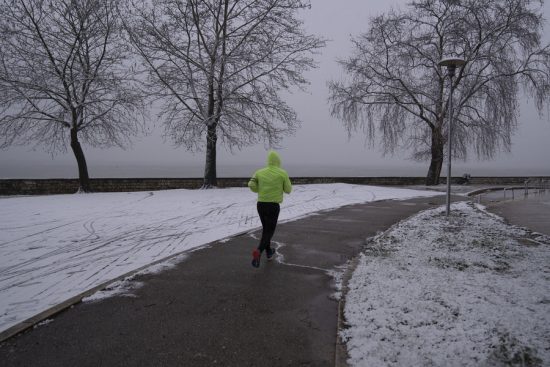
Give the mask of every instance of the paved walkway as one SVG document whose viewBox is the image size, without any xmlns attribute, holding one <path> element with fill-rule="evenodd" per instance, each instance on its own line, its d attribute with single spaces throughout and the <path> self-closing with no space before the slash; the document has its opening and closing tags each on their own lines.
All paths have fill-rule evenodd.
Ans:
<svg viewBox="0 0 550 367">
<path fill-rule="evenodd" d="M 60 304 L 72 299 L 73 302 L 125 275 L 179 253 L 200 247 L 209 242 L 252 230 L 261 225 L 256 210 L 256 196 L 246 188 L 229 188 L 221 190 L 167 190 L 154 192 L 98 193 L 91 195 L 59 195 L 2 199 L 0 206 L 0 342 L 21 331 L 21 327 L 34 325 L 36 319 L 42 319 Z M 286 198 L 280 218 L 285 220 L 296 219 L 311 213 L 366 201 L 433 195 L 425 191 L 417 193 L 404 189 L 340 184 L 294 185 L 293 193 Z"/>
<path fill-rule="evenodd" d="M 0 358 L 3 366 L 294 366 L 333 366 L 335 357 L 338 303 L 334 298 L 334 282 L 330 272 L 358 254 L 366 238 L 386 229 L 393 224 L 422 210 L 444 203 L 444 196 L 399 201 L 382 201 L 349 206 L 279 225 L 274 239 L 280 247 L 278 260 L 267 264 L 263 258 L 260 269 L 250 267 L 251 253 L 257 242 L 258 231 L 191 253 L 189 258 L 174 268 L 155 275 L 143 275 L 135 279 L 145 285 L 134 292 L 135 297 L 113 297 L 100 302 L 79 304 L 55 317 L 54 321 L 12 338 L 0 345 Z"/>
<path fill-rule="evenodd" d="M 503 217 L 510 223 L 526 227 L 537 232 L 550 236 L 550 192 L 546 192 L 538 194 L 531 194 L 525 198 L 522 194 L 522 190 L 519 190 L 519 196 L 517 193 L 515 200 L 510 200 L 508 195 L 508 200 L 505 200 L 499 196 L 500 199 L 482 203 L 491 211 Z"/>
</svg>

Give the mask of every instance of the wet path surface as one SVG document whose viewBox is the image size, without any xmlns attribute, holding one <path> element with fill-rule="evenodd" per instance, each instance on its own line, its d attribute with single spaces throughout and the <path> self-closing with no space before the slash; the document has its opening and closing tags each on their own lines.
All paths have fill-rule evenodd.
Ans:
<svg viewBox="0 0 550 367">
<path fill-rule="evenodd" d="M 492 200 L 483 204 L 487 206 L 489 210 L 503 217 L 510 223 L 526 227 L 530 229 L 550 236 L 550 190 L 543 191 L 537 193 L 533 192 L 526 196 L 523 195 L 524 190 L 517 190 L 514 199 L 510 199 L 510 193 L 505 201 L 503 194 L 496 194 Z"/>
<path fill-rule="evenodd" d="M 338 303 L 334 296 L 335 291 L 332 273 L 360 252 L 366 238 L 419 211 L 444 204 L 444 196 L 398 201 L 382 201 L 344 207 L 336 210 L 319 213 L 303 219 L 278 225 L 274 240 L 279 248 L 278 260 L 268 263 L 263 258 L 259 269 L 252 268 L 250 264 L 252 250 L 257 244 L 258 231 L 231 239 L 191 253 L 187 259 L 176 266 L 159 274 L 139 276 L 134 280 L 145 283 L 129 297 L 113 297 L 97 302 L 84 302 L 56 316 L 53 321 L 12 338 L 0 345 L 0 358 L 3 366 L 284 366 L 332 366 L 334 362 Z"/>
</svg>

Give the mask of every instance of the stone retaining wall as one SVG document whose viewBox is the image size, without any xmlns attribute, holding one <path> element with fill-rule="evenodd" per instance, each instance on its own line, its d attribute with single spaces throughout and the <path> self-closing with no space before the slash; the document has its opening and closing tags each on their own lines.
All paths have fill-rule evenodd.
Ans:
<svg viewBox="0 0 550 367">
<path fill-rule="evenodd" d="M 96 178 L 91 180 L 92 190 L 96 192 L 119 192 L 165 190 L 170 189 L 195 189 L 200 188 L 203 182 L 202 178 Z M 78 189 L 78 179 L 0 179 L 0 195 L 35 195 L 75 193 Z M 425 177 L 292 177 L 293 184 L 343 183 L 388 186 L 423 185 L 425 181 Z M 472 177 L 470 184 L 480 185 L 484 184 L 493 185 L 508 185 L 513 184 L 522 185 L 528 177 Z M 218 178 L 218 187 L 246 187 L 249 178 Z M 529 179 L 540 179 L 549 180 L 550 176 L 544 177 L 529 177 Z M 459 177 L 453 177 L 453 182 L 458 182 Z M 441 178 L 442 183 L 446 182 L 446 178 Z"/>
</svg>

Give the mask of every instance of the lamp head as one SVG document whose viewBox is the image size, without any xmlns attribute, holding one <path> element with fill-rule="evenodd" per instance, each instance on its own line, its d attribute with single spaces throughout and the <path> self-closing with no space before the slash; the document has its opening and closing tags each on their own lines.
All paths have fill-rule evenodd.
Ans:
<svg viewBox="0 0 550 367">
<path fill-rule="evenodd" d="M 439 66 L 443 66 L 447 67 L 447 70 L 448 76 L 452 78 L 455 74 L 456 67 L 458 67 L 463 66 L 466 62 L 464 59 L 456 57 L 451 57 L 447 58 L 443 58 L 438 64 Z"/>
</svg>

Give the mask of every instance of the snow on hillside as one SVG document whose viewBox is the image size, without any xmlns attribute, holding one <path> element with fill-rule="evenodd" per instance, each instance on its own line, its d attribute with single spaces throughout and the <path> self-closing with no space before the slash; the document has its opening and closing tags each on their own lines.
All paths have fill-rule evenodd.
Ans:
<svg viewBox="0 0 550 367">
<path fill-rule="evenodd" d="M 428 210 L 397 224 L 370 242 L 350 280 L 344 313 L 348 327 L 341 331 L 341 337 L 346 341 L 352 366 L 550 366 L 550 238 L 508 225 L 500 218 L 487 212 L 480 206 L 462 202 L 453 205 L 450 220 L 445 217 L 444 208 Z"/>
</svg>

